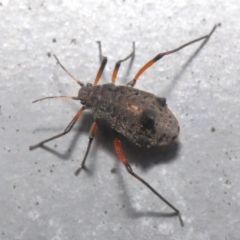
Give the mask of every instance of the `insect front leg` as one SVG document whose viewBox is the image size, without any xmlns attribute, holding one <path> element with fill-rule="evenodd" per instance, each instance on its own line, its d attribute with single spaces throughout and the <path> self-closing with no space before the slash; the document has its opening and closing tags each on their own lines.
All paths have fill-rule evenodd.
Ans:
<svg viewBox="0 0 240 240">
<path fill-rule="evenodd" d="M 157 196 L 171 208 L 175 211 L 176 215 L 178 215 L 180 222 L 181 226 L 184 226 L 183 220 L 182 220 L 180 211 L 176 208 L 168 201 L 161 195 L 150 185 L 148 183 L 135 173 L 133 171 L 127 160 L 123 151 L 122 148 L 120 140 L 117 137 L 114 141 L 115 148 L 118 155 L 120 159 L 124 165 L 127 171 L 134 177 L 141 182 L 147 187 Z"/>
<path fill-rule="evenodd" d="M 108 60 L 107 57 L 106 57 L 102 55 L 101 43 L 102 42 L 98 41 L 97 42 L 99 46 L 99 53 L 101 64 L 95 79 L 94 84 L 95 85 L 97 85 L 101 77 L 103 72 Z"/>
<path fill-rule="evenodd" d="M 59 134 L 45 140 L 40 142 L 37 144 L 29 147 L 30 150 L 32 150 L 42 146 L 45 143 L 51 141 L 64 135 L 71 131 L 72 127 L 74 126 L 76 122 L 80 117 L 82 114 L 82 112 L 87 108 L 83 106 L 77 113 L 75 116 L 63 132 Z"/>
<path fill-rule="evenodd" d="M 131 53 L 126 57 L 123 59 L 119 60 L 116 62 L 114 70 L 112 76 L 112 80 L 111 78 L 112 83 L 116 83 L 115 82 L 117 75 L 118 72 L 120 67 L 121 63 L 127 60 L 131 57 L 134 58 L 135 52 L 135 42 L 133 42 L 133 49 Z"/>
<path fill-rule="evenodd" d="M 83 168 L 84 170 L 85 164 L 85 162 L 87 158 L 89 151 L 90 150 L 93 139 L 94 138 L 97 131 L 97 124 L 98 123 L 94 122 L 91 127 L 89 134 L 89 140 L 86 152 L 81 164 L 79 168 L 75 171 L 75 175 L 77 176 L 80 172 Z"/>
</svg>

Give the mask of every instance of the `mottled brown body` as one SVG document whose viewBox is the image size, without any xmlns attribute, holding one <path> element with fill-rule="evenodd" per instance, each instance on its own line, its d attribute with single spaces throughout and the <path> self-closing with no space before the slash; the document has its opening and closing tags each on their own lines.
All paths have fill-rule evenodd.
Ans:
<svg viewBox="0 0 240 240">
<path fill-rule="evenodd" d="M 157 97 L 150 93 L 133 88 L 132 87 L 123 85 L 117 86 L 114 84 L 110 83 L 101 85 L 93 86 L 92 84 L 88 84 L 80 89 L 78 97 L 86 107 L 92 109 L 92 113 L 95 120 L 103 120 L 114 130 L 126 137 L 130 141 L 140 147 L 153 147 L 166 145 L 173 141 L 178 135 L 179 131 L 179 127 L 177 119 L 168 108 L 166 103 L 166 99 Z"/>
</svg>

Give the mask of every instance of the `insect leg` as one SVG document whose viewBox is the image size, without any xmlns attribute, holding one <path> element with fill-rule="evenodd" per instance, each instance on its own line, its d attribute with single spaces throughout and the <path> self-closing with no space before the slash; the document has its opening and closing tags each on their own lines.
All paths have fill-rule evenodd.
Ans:
<svg viewBox="0 0 240 240">
<path fill-rule="evenodd" d="M 94 84 L 95 85 L 97 85 L 101 77 L 105 67 L 107 63 L 107 57 L 103 56 L 102 53 L 101 47 L 101 43 L 102 42 L 98 41 L 97 42 L 99 46 L 99 51 L 101 62 L 101 64 L 95 79 Z"/>
<path fill-rule="evenodd" d="M 75 116 L 63 132 L 50 138 L 40 142 L 37 144 L 29 147 L 30 151 L 31 150 L 35 149 L 41 146 L 45 143 L 51 141 L 64 135 L 68 133 L 72 128 L 76 122 L 80 117 L 81 116 L 83 111 L 87 108 L 86 107 L 82 107 L 77 113 Z"/>
<path fill-rule="evenodd" d="M 176 208 L 168 201 L 161 195 L 151 186 L 148 183 L 135 173 L 133 171 L 127 160 L 123 151 L 122 148 L 120 140 L 117 137 L 114 141 L 115 148 L 118 155 L 120 159 L 125 166 L 127 171 L 134 177 L 141 182 L 147 187 L 157 196 L 171 208 L 175 211 L 176 215 L 178 215 L 180 222 L 181 226 L 184 226 L 183 220 L 182 220 L 180 211 Z"/>
<path fill-rule="evenodd" d="M 142 73 L 150 67 L 156 62 L 162 58 L 163 56 L 168 55 L 169 55 L 178 51 L 194 43 L 204 39 L 208 40 L 218 26 L 222 25 L 220 24 L 216 24 L 213 28 L 209 34 L 191 41 L 185 44 L 184 44 L 177 48 L 173 50 L 161 53 L 160 53 L 154 57 L 154 58 L 145 64 L 138 72 L 135 76 L 133 80 L 126 84 L 129 85 L 133 87 L 138 79 L 142 74 Z"/>
<path fill-rule="evenodd" d="M 86 152 L 81 164 L 79 168 L 75 171 L 75 175 L 77 176 L 84 167 L 85 166 L 85 162 L 87 158 L 92 142 L 95 135 L 97 131 L 97 124 L 98 123 L 94 122 L 91 127 L 89 134 L 89 140 Z"/>
<path fill-rule="evenodd" d="M 127 60 L 131 57 L 134 57 L 135 51 L 135 42 L 133 42 L 133 49 L 131 53 L 126 57 L 123 59 L 119 60 L 116 62 L 114 70 L 112 76 L 112 83 L 116 83 L 115 82 L 117 75 L 118 72 L 120 67 L 121 63 Z"/>
</svg>

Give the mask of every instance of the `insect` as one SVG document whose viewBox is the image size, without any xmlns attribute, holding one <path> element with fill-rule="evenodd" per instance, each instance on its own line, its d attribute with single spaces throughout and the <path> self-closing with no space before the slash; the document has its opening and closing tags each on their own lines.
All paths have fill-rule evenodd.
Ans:
<svg viewBox="0 0 240 240">
<path fill-rule="evenodd" d="M 107 57 L 102 55 L 101 44 L 99 41 L 99 51 L 101 60 L 101 64 L 95 79 L 94 84 L 89 83 L 85 84 L 78 80 L 72 75 L 68 71 L 60 62 L 56 56 L 54 55 L 57 62 L 62 68 L 80 87 L 79 91 L 77 96 L 49 96 L 33 101 L 35 102 L 52 98 L 66 98 L 80 101 L 83 105 L 63 132 L 29 147 L 30 150 L 36 149 L 46 143 L 62 136 L 68 133 L 80 117 L 85 109 L 91 109 L 94 120 L 89 133 L 89 139 L 86 152 L 80 166 L 75 173 L 77 176 L 84 167 L 93 140 L 98 128 L 98 124 L 99 120 L 104 120 L 110 128 L 121 134 L 134 144 L 140 147 L 152 147 L 168 145 L 177 138 L 180 129 L 176 118 L 168 107 L 165 98 L 158 97 L 150 93 L 133 88 L 141 75 L 146 70 L 163 57 L 174 53 L 194 43 L 204 39 L 206 42 L 220 24 L 216 24 L 209 34 L 191 41 L 173 50 L 161 53 L 157 55 L 140 69 L 132 80 L 125 85 L 116 86 L 115 82 L 121 63 L 134 56 L 135 52 L 135 45 L 133 42 L 133 49 L 130 55 L 116 63 L 112 76 L 111 83 L 98 85 L 100 79 L 107 63 Z M 121 141 L 116 137 L 114 141 L 114 145 L 118 156 L 128 172 L 134 177 L 141 182 L 155 194 L 159 198 L 174 210 L 180 221 L 181 226 L 184 226 L 180 211 L 168 201 L 148 183 L 133 171 L 125 155 L 121 145 Z"/>
</svg>

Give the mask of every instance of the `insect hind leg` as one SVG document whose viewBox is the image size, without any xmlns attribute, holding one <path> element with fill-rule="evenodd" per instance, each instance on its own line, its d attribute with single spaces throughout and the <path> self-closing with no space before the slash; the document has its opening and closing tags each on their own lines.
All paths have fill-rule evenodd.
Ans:
<svg viewBox="0 0 240 240">
<path fill-rule="evenodd" d="M 115 148 L 118 155 L 121 161 L 124 165 L 129 174 L 130 174 L 145 185 L 148 188 L 159 198 L 171 208 L 173 209 L 176 214 L 179 218 L 179 219 L 181 226 L 184 226 L 183 220 L 182 220 L 180 211 L 175 207 L 168 201 L 159 193 L 149 184 L 147 182 L 134 172 L 133 171 L 126 158 L 122 148 L 120 140 L 117 137 L 114 141 Z"/>
<path fill-rule="evenodd" d="M 135 76 L 134 79 L 127 83 L 128 86 L 134 87 L 134 86 L 139 78 L 142 74 L 144 72 L 163 57 L 166 55 L 169 55 L 174 53 L 194 43 L 203 40 L 204 38 L 206 42 L 211 36 L 216 29 L 218 27 L 222 25 L 219 23 L 215 25 L 214 26 L 210 32 L 210 33 L 206 35 L 199 38 L 193 40 L 184 44 L 177 48 L 169 51 L 160 53 L 156 55 L 153 59 L 149 61 L 141 68 L 140 69 Z"/>
</svg>

